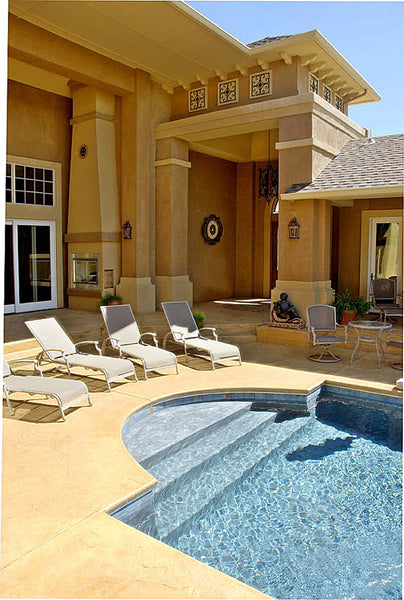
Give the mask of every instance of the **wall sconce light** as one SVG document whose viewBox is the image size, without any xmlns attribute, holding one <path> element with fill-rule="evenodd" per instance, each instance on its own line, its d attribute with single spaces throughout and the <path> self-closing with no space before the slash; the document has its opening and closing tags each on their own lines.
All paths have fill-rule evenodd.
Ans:
<svg viewBox="0 0 404 600">
<path fill-rule="evenodd" d="M 288 224 L 289 232 L 289 239 L 299 239 L 300 237 L 300 225 L 295 216 Z"/>
<path fill-rule="evenodd" d="M 123 239 L 132 239 L 132 227 L 129 221 L 127 221 L 123 224 L 122 228 L 123 234 Z"/>
<path fill-rule="evenodd" d="M 264 197 L 269 205 L 273 199 L 278 197 L 278 174 L 277 172 L 268 161 L 267 167 L 259 169 L 259 196 Z"/>
</svg>

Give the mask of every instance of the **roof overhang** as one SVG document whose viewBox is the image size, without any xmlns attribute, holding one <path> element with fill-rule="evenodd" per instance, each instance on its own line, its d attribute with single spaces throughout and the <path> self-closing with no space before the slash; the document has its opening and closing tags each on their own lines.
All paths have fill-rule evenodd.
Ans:
<svg viewBox="0 0 404 600">
<path fill-rule="evenodd" d="M 292 201 L 312 200 L 313 199 L 330 201 L 333 205 L 346 206 L 348 202 L 359 199 L 367 199 L 402 198 L 404 193 L 404 185 L 395 185 L 393 186 L 384 186 L 376 187 L 324 190 L 314 190 L 306 191 L 302 190 L 294 193 L 285 193 L 280 196 L 281 200 Z"/>
<path fill-rule="evenodd" d="M 266 63 L 281 59 L 288 65 L 294 56 L 299 56 L 303 65 L 307 66 L 326 82 L 331 82 L 350 104 L 375 101 L 381 98 L 370 85 L 330 43 L 316 30 L 286 38 L 254 48 L 250 48 L 223 30 L 182 1 L 112 1 L 82 0 L 74 2 L 63 0 L 10 0 L 10 12 L 17 16 L 53 33 L 130 67 L 143 69 L 151 73 L 152 78 L 170 92 L 178 85 L 188 88 L 194 81 L 204 81 L 211 77 L 236 71 L 246 73 L 249 68 L 259 66 L 265 68 Z"/>
</svg>

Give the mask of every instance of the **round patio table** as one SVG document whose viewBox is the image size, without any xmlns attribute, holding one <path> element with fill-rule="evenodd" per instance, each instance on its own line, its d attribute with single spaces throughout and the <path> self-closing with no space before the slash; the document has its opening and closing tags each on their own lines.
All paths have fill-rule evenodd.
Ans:
<svg viewBox="0 0 404 600">
<path fill-rule="evenodd" d="M 365 320 L 363 321 L 353 321 L 349 322 L 349 326 L 355 329 L 358 339 L 355 347 L 352 353 L 350 363 L 352 364 L 355 355 L 361 343 L 362 342 L 374 344 L 378 358 L 379 369 L 381 367 L 380 354 L 381 352 L 383 360 L 385 360 L 385 355 L 381 340 L 381 336 L 383 332 L 391 329 L 393 325 L 379 321 L 371 321 Z"/>
</svg>

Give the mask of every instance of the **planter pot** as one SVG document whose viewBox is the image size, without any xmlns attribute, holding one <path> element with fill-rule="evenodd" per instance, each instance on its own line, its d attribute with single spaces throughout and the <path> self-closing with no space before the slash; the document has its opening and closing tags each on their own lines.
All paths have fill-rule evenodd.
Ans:
<svg viewBox="0 0 404 600">
<path fill-rule="evenodd" d="M 119 305 L 122 303 L 118 300 L 114 300 L 112 301 L 108 301 L 107 305 L 109 306 L 112 305 Z"/>
<path fill-rule="evenodd" d="M 355 320 L 355 311 L 351 310 L 344 310 L 343 313 L 342 318 L 340 322 L 341 325 L 348 325 L 349 322 Z"/>
</svg>

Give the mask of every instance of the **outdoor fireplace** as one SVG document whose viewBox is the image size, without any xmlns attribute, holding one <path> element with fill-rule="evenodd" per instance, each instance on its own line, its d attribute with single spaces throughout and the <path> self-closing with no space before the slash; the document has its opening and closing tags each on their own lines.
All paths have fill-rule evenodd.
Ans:
<svg viewBox="0 0 404 600">
<path fill-rule="evenodd" d="M 99 254 L 72 254 L 72 288 L 85 289 L 98 289 L 99 285 Z"/>
</svg>

